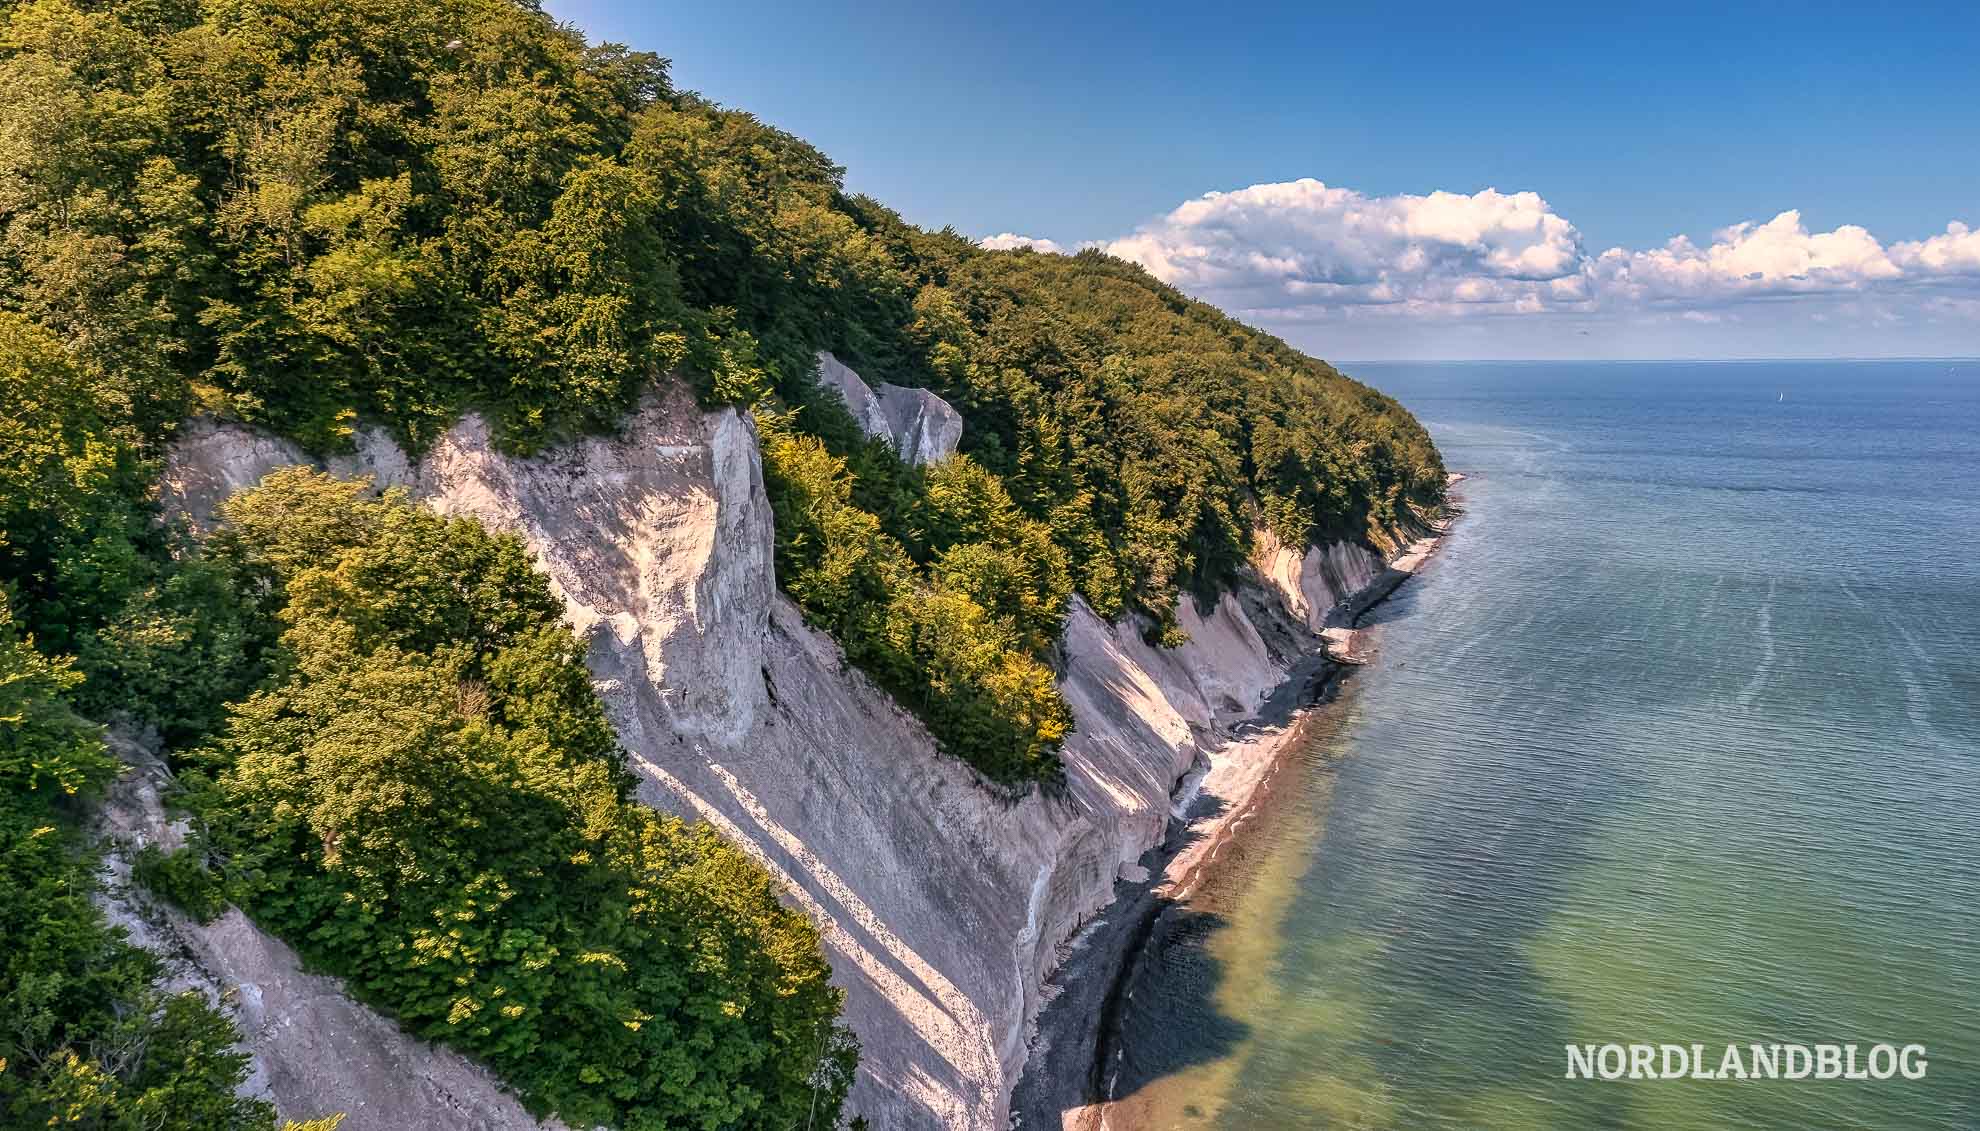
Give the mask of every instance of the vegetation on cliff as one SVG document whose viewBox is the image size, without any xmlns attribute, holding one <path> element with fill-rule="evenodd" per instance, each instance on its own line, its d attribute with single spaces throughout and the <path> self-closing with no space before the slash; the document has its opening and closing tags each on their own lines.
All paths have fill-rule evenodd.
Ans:
<svg viewBox="0 0 1980 1131">
<path fill-rule="evenodd" d="M 235 1097 L 247 1059 L 234 1051 L 233 1026 L 196 992 L 169 994 L 154 988 L 158 961 L 108 928 L 91 898 L 96 857 L 79 832 L 77 808 L 118 770 L 97 729 L 76 715 L 66 700 L 82 677 L 67 662 L 47 658 L 19 634 L 10 609 L 0 600 L 0 939 L 0 1015 L 0 1127 L 207 1127 L 228 1131 L 272 1129 L 274 1112 L 265 1104 Z"/>
<path fill-rule="evenodd" d="M 798 1126 L 812 1110 L 835 1112 L 851 1079 L 853 1045 L 832 1026 L 840 1004 L 810 921 L 780 904 L 768 874 L 704 825 L 690 826 L 640 804 L 559 603 L 515 536 L 490 534 L 473 520 L 437 518 L 396 493 L 370 499 L 367 484 L 290 468 L 229 501 L 212 553 L 282 625 L 275 679 L 230 708 L 226 726 L 182 775 L 208 834 L 194 851 L 218 863 L 230 899 L 420 1035 L 459 1046 L 493 1066 L 534 1107 L 577 1125 L 722 1128 Z"/>
<path fill-rule="evenodd" d="M 154 726 L 181 746 L 176 758 L 199 832 L 188 850 L 138 859 L 136 876 L 198 914 L 235 902 L 406 1025 L 485 1059 L 538 1110 L 611 1126 L 780 1126 L 837 1110 L 851 1075 L 855 1048 L 833 1022 L 840 1004 L 809 921 L 780 905 L 767 874 L 704 826 L 688 826 L 639 805 L 558 604 L 516 539 L 429 515 L 395 496 L 371 500 L 364 485 L 292 471 L 229 503 L 226 527 L 204 548 L 173 536 L 149 506 L 141 435 L 46 332 L 0 312 L 0 395 L 9 409 L 0 437 L 0 556 L 8 591 L 0 600 L 0 1003 L 0 1126 L 268 1128 L 274 1112 L 234 1094 L 246 1071 L 229 1022 L 197 995 L 156 992 L 157 962 L 113 933 L 91 900 L 97 858 L 83 836 L 84 803 L 118 771 L 98 731 L 78 711 Z"/>
<path fill-rule="evenodd" d="M 77 361 L 111 377 L 139 427 L 154 435 L 198 404 L 222 408 L 326 450 L 347 442 L 360 417 L 387 421 L 417 448 L 470 406 L 490 413 L 515 451 L 614 423 L 657 372 L 684 367 L 710 400 L 780 408 L 792 438 L 815 437 L 843 467 L 829 473 L 804 442 L 771 445 L 772 479 L 789 514 L 835 474 L 890 541 L 875 550 L 857 522 L 781 531 L 788 586 L 809 614 L 924 717 L 944 746 L 1005 782 L 1051 778 L 1065 717 L 1043 665 L 1070 582 L 1105 617 L 1136 613 L 1172 642 L 1178 592 L 1210 593 L 1231 581 L 1260 522 L 1294 546 L 1325 536 L 1364 538 L 1440 497 L 1439 461 L 1420 427 L 1392 401 L 1106 257 L 983 252 L 953 232 L 920 232 L 872 201 L 842 193 L 839 168 L 802 141 L 670 86 L 662 59 L 584 40 L 511 0 L 89 4 L 43 0 L 8 6 L 4 67 L 14 97 L 0 113 L 7 230 L 0 260 L 12 305 L 55 333 Z M 872 378 L 933 388 L 967 414 L 964 451 L 1013 506 L 984 537 L 919 521 L 939 487 L 864 440 L 812 379 L 815 350 L 832 349 Z M 859 600 L 895 610 L 885 618 L 845 607 L 834 584 L 802 576 L 817 560 L 887 557 Z M 940 640 L 994 637 L 995 653 L 962 658 Z"/>
<path fill-rule="evenodd" d="M 205 607 L 207 572 L 195 563 L 174 572 L 163 533 L 144 507 L 145 467 L 102 389 L 69 364 L 55 340 L 14 315 L 0 312 L 0 677 L 0 941 L 0 1127 L 194 1127 L 254 1131 L 275 1127 L 270 1106 L 235 1096 L 247 1072 L 229 1021 L 196 992 L 167 993 L 155 988 L 160 963 L 108 926 L 93 898 L 99 857 L 84 832 L 87 805 L 119 771 L 98 727 L 80 715 L 143 705 L 173 731 L 210 712 L 251 662 L 244 646 L 220 647 L 233 623 L 226 603 Z"/>
<path fill-rule="evenodd" d="M 552 603 L 512 542 L 310 478 L 283 481 L 235 505 L 227 532 L 204 548 L 156 518 L 156 458 L 189 413 L 227 412 L 331 452 L 373 419 L 418 450 L 471 408 L 518 454 L 616 422 L 653 379 L 685 372 L 705 401 L 755 409 L 776 520 L 778 578 L 809 619 L 926 722 L 942 747 L 1013 789 L 1055 781 L 1070 716 L 1049 667 L 1073 595 L 1173 643 L 1179 593 L 1212 594 L 1235 578 L 1261 525 L 1294 546 L 1329 537 L 1376 539 L 1441 496 L 1441 465 L 1423 430 L 1391 400 L 1107 257 L 984 252 L 952 231 L 924 232 L 842 187 L 839 168 L 800 140 L 672 86 L 660 58 L 593 44 L 518 0 L 0 0 L 0 577 L 9 610 L 0 637 L 16 716 L 0 760 L 10 792 L 0 903 L 24 910 L 0 1005 L 38 1027 L 0 1036 L 0 1104 L 37 1114 L 91 1078 L 98 1126 L 143 1096 L 211 1093 L 214 1110 L 166 1122 L 250 1126 L 266 1112 L 224 1104 L 241 1064 L 211 1049 L 217 1016 L 147 995 L 148 968 L 94 916 L 76 802 L 111 771 L 84 717 L 157 728 L 211 828 L 196 857 L 146 860 L 143 875 L 196 906 L 229 896 L 384 1008 L 492 1063 L 539 1108 L 627 1126 L 746 1125 L 835 1108 L 847 1061 L 814 938 L 775 906 L 763 874 L 703 831 L 660 820 L 636 805 Z M 877 379 L 934 389 L 967 417 L 961 455 L 929 468 L 908 467 L 812 380 L 821 348 Z M 99 1031 L 109 1024 L 163 1026 L 142 1065 L 111 1062 Z M 419 567 L 405 575 L 379 565 L 388 551 Z M 119 973 L 67 983 L 82 966 Z"/>
<path fill-rule="evenodd" d="M 263 181 L 211 209 L 186 150 L 283 132 L 275 87 L 339 81 L 306 61 L 313 35 L 251 6 L 6 4 L 0 63 L 11 98 L 0 119 L 0 579 L 7 602 L 0 626 L 0 915 L 8 948 L 0 977 L 0 1126 L 267 1128 L 274 1112 L 234 1094 L 246 1070 L 227 1019 L 198 996 L 156 992 L 157 962 L 121 939 L 98 912 L 85 801 L 117 771 L 89 717 L 155 727 L 171 748 L 202 834 L 186 854 L 139 859 L 137 875 L 201 912 L 225 895 L 405 1024 L 483 1058 L 536 1108 L 580 1125 L 737 1127 L 835 1123 L 854 1059 L 814 929 L 779 903 L 767 873 L 713 834 L 638 806 L 556 603 L 516 542 L 337 488 L 272 490 L 238 503 L 228 532 L 206 548 L 159 521 L 153 495 L 158 456 L 176 421 L 199 405 L 225 407 L 329 446 L 353 378 L 330 355 L 369 307 L 315 289 L 333 276 L 357 286 L 391 275 L 389 264 L 344 245 L 303 281 L 270 282 L 304 253 L 303 228 L 270 235 L 282 192 Z M 442 365 L 402 388 L 412 412 L 361 402 L 409 429 L 470 401 Z M 562 428 L 609 423 L 609 406 L 587 416 L 578 376 L 539 394 L 573 408 Z M 481 15 L 516 20 L 548 49 L 573 44 L 528 11 L 488 4 Z M 317 177 L 274 140 L 247 164 Z M 191 70 L 240 84 L 230 108 L 212 88 L 170 87 Z M 391 330 L 406 343 L 431 329 L 415 320 Z M 518 439 L 534 427 L 521 411 L 506 420 Z M 357 347 L 379 374 L 380 339 Z M 302 16 L 351 14 L 297 4 Z"/>
</svg>

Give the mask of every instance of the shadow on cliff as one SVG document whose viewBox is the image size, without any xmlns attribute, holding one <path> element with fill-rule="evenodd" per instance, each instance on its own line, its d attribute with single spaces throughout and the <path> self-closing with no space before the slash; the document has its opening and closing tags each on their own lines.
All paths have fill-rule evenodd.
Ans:
<svg viewBox="0 0 1980 1131">
<path fill-rule="evenodd" d="M 1227 974 L 1202 949 L 1228 924 L 1221 915 L 1200 911 L 1157 891 L 1163 862 L 1203 837 L 1202 831 L 1172 821 L 1167 842 L 1150 849 L 1138 863 L 1158 875 L 1141 881 L 1121 880 L 1115 887 L 1115 902 L 1070 945 L 1049 983 L 1055 991 L 1040 1015 L 1033 1057 L 1012 1095 L 1013 1127 L 1087 1131 L 1098 1126 L 1094 1102 L 1110 1093 L 1121 1097 L 1169 1074 L 1227 1056 L 1249 1035 L 1246 1025 L 1218 1016 L 1215 995 Z M 1197 813 L 1214 812 L 1222 801 L 1209 796 L 1198 800 Z M 1132 1034 L 1131 1063 L 1124 1059 L 1118 1034 Z M 1160 1033 L 1159 1040 L 1143 1040 L 1148 1033 Z"/>
</svg>

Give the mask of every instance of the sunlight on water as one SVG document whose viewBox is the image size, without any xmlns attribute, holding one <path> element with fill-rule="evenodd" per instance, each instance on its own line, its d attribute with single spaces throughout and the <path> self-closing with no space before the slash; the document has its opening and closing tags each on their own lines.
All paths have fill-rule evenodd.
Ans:
<svg viewBox="0 0 1980 1131">
<path fill-rule="evenodd" d="M 1383 653 L 1308 735 L 1297 773 L 1242 835 L 1229 866 L 1183 908 L 1123 1017 L 1124 1054 L 1111 1127 L 1518 1128 L 1980 1127 L 1980 474 L 1980 387 L 1934 363 L 1367 366 L 1359 375 L 1400 398 L 1432 427 L 1451 467 L 1471 473 L 1465 519 L 1437 562 L 1376 613 Z M 1924 1081 L 1565 1081 L 1565 1043 L 1703 1042 L 1716 1060 L 1728 1042 L 1883 1042 L 1926 1044 L 1931 1066 Z"/>
</svg>

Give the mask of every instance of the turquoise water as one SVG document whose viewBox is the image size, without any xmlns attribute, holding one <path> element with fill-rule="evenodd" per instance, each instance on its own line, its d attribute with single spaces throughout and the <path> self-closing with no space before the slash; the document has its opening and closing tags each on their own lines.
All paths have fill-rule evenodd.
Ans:
<svg viewBox="0 0 1980 1131">
<path fill-rule="evenodd" d="M 1463 485 L 1466 515 L 1438 560 L 1375 614 L 1382 651 L 1306 738 L 1292 780 L 1240 837 L 1235 866 L 1174 915 L 1157 963 L 1124 1009 L 1115 1127 L 1473 1128 L 1976 1128 L 1980 1117 L 1980 363 L 1365 365 L 1354 374 L 1399 397 L 1429 426 Z M 1715 1063 L 1728 1042 L 1917 1042 L 1928 1049 L 1921 1081 L 1566 1081 L 1566 1043 L 1703 1042 Z"/>
</svg>

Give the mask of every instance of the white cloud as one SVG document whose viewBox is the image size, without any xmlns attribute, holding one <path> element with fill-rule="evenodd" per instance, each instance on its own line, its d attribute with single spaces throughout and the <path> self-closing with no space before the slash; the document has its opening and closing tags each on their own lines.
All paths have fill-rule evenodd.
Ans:
<svg viewBox="0 0 1980 1131">
<path fill-rule="evenodd" d="M 1644 302 L 1709 301 L 1788 294 L 1854 292 L 1903 278 L 1905 272 L 1867 229 L 1847 224 L 1825 233 L 1809 233 L 1797 211 L 1789 210 L 1764 224 L 1744 222 L 1719 231 L 1710 245 L 1702 248 L 1680 235 L 1661 248 L 1634 252 L 1617 248 L 1604 252 L 1591 266 L 1599 290 L 1610 299 Z"/>
<path fill-rule="evenodd" d="M 1527 315 L 1561 312 L 1615 316 L 1633 312 L 1689 310 L 1684 322 L 1706 324 L 1712 310 L 1749 302 L 1819 296 L 1888 314 L 1897 304 L 1921 313 L 1971 309 L 1971 305 L 1903 296 L 1919 287 L 1980 293 L 1980 233 L 1958 222 L 1930 239 L 1886 245 L 1859 225 L 1811 233 L 1797 211 L 1786 211 L 1763 223 L 1742 222 L 1720 230 L 1703 246 L 1682 235 L 1655 249 L 1586 252 L 1579 230 L 1536 192 L 1447 192 L 1379 197 L 1306 179 L 1205 194 L 1101 248 L 1139 263 L 1166 282 L 1243 314 L 1279 321 L 1310 321 L 1368 313 L 1451 318 L 1480 313 Z M 1007 234 L 984 242 L 984 246 L 1037 245 Z"/>
<path fill-rule="evenodd" d="M 1030 237 L 1009 232 L 1005 232 L 978 240 L 978 245 L 987 250 L 1011 250 L 1021 248 L 1027 248 L 1044 253 L 1065 254 L 1066 250 L 1062 245 L 1050 239 Z"/>
<path fill-rule="evenodd" d="M 1897 243 L 1891 247 L 1893 260 L 1908 271 L 1944 277 L 1980 274 L 1980 233 L 1959 222 L 1948 223 L 1946 233 L 1921 241 Z"/>
<path fill-rule="evenodd" d="M 1231 292 L 1238 298 L 1261 298 L 1274 293 L 1303 305 L 1478 304 L 1509 303 L 1550 294 L 1554 281 L 1579 273 L 1583 259 L 1577 230 L 1534 192 L 1504 194 L 1490 188 L 1469 196 L 1441 191 L 1422 196 L 1371 197 L 1309 179 L 1204 195 L 1126 237 L 1102 245 L 1109 253 L 1141 263 L 1159 278 L 1193 292 Z"/>
</svg>

